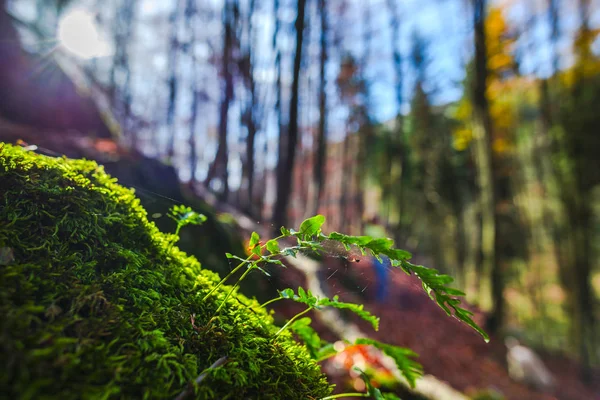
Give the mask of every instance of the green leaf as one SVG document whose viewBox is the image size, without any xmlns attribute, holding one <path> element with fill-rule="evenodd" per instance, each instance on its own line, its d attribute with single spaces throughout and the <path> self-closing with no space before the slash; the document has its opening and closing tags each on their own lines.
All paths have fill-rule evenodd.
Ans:
<svg viewBox="0 0 600 400">
<path fill-rule="evenodd" d="M 300 226 L 299 234 L 301 238 L 307 240 L 321 232 L 321 228 L 325 221 L 325 217 L 322 215 L 317 215 L 303 221 Z"/>
<path fill-rule="evenodd" d="M 354 313 L 366 321 L 371 323 L 374 329 L 378 331 L 379 325 L 379 318 L 364 309 L 364 306 L 351 303 L 346 303 L 338 301 L 338 296 L 336 296 L 332 299 L 326 298 L 317 298 L 309 291 L 305 291 L 302 287 L 299 287 L 297 296 L 292 289 L 287 289 L 280 291 L 280 295 L 284 298 L 290 299 L 300 303 L 302 303 L 310 307 L 314 307 L 318 309 L 324 307 L 332 307 L 340 309 L 346 309 Z"/>
<path fill-rule="evenodd" d="M 294 290 L 290 288 L 286 288 L 286 289 L 279 291 L 281 297 L 288 299 L 293 299 L 295 296 Z"/>
<path fill-rule="evenodd" d="M 254 248 L 254 247 L 258 245 L 260 241 L 260 238 L 257 232 L 252 232 L 251 237 L 249 242 L 248 247 L 253 250 Z"/>
<path fill-rule="evenodd" d="M 318 349 L 318 350 L 315 357 L 316 360 L 323 360 L 328 358 L 336 354 L 337 354 L 337 350 L 334 348 L 334 344 L 330 343 L 329 343 Z"/>
<path fill-rule="evenodd" d="M 422 282 L 423 289 L 426 291 L 430 298 L 436 302 L 448 315 L 452 315 L 472 328 L 482 336 L 486 342 L 489 342 L 489 335 L 473 321 L 471 317 L 473 313 L 459 306 L 462 302 L 457 297 L 465 295 L 462 291 L 446 286 L 453 282 L 453 278 L 447 275 L 441 274 L 436 270 L 419 265 L 412 264 L 404 259 L 399 266 L 408 274 L 415 274 Z"/>
<path fill-rule="evenodd" d="M 374 239 L 363 246 L 371 250 L 373 253 L 378 254 L 391 249 L 394 243 L 395 242 L 391 239 L 385 238 L 377 238 L 379 239 Z"/>
<path fill-rule="evenodd" d="M 423 372 L 422 366 L 417 362 L 412 359 L 419 356 L 411 350 L 404 348 L 390 345 L 368 338 L 360 338 L 356 340 L 355 344 L 362 344 L 371 345 L 379 349 L 394 360 L 398 369 L 406 378 L 412 388 L 415 387 L 416 380 L 422 376 Z"/>
<path fill-rule="evenodd" d="M 351 236 L 336 232 L 331 232 L 327 237 L 328 239 L 337 241 L 346 245 L 354 245 L 362 247 L 374 239 L 370 236 Z"/>
<path fill-rule="evenodd" d="M 307 299 L 307 295 L 305 291 L 302 287 L 298 287 L 298 294 L 301 300 L 302 299 Z"/>
<path fill-rule="evenodd" d="M 318 334 L 310 326 L 312 320 L 308 317 L 298 319 L 289 326 L 290 330 L 297 334 L 299 338 L 303 341 L 309 351 L 310 354 L 313 359 L 317 359 L 321 349 L 328 343 L 322 341 Z"/>
<path fill-rule="evenodd" d="M 272 254 L 278 254 L 280 253 L 280 249 L 277 241 L 275 240 L 270 240 L 266 243 L 266 247 L 268 251 Z"/>
<path fill-rule="evenodd" d="M 269 257 L 265 259 L 265 262 L 278 265 L 279 266 L 284 268 L 288 268 L 287 267 L 282 261 L 275 259 Z"/>
<path fill-rule="evenodd" d="M 319 300 L 316 307 L 328 306 L 333 307 L 339 309 L 346 309 L 354 313 L 364 320 L 370 323 L 377 332 L 379 325 L 379 318 L 364 309 L 365 306 L 352 303 L 347 303 L 338 301 L 338 297 L 336 295 L 332 300 L 325 298 Z"/>
<path fill-rule="evenodd" d="M 290 230 L 285 227 L 282 226 L 280 229 L 280 230 L 282 234 L 282 235 L 287 236 L 291 236 L 292 234 Z"/>
<path fill-rule="evenodd" d="M 298 250 L 298 249 L 294 247 L 292 248 L 284 248 L 281 252 L 282 254 L 286 256 L 290 256 L 295 258 L 297 254 Z"/>
<path fill-rule="evenodd" d="M 409 252 L 404 250 L 391 248 L 381 252 L 381 254 L 383 254 L 390 258 L 392 260 L 392 264 L 393 266 L 393 261 L 400 262 L 398 261 L 404 260 L 408 260 L 412 258 L 412 254 Z"/>
<path fill-rule="evenodd" d="M 227 258 L 230 259 L 234 259 L 240 261 L 244 263 L 250 263 L 252 262 L 248 260 L 232 254 L 230 253 L 226 253 Z"/>
<path fill-rule="evenodd" d="M 200 225 L 208 219 L 205 215 L 198 213 L 194 211 L 189 207 L 182 205 L 176 205 L 171 208 L 168 213 L 168 217 L 174 220 L 179 226 L 184 226 L 189 224 Z"/>
<path fill-rule="evenodd" d="M 356 367 L 354 369 L 359 372 L 361 377 L 365 384 L 367 389 L 367 393 L 373 398 L 377 400 L 385 400 L 380 390 L 372 385 L 370 377 L 363 371 L 360 368 Z"/>
</svg>

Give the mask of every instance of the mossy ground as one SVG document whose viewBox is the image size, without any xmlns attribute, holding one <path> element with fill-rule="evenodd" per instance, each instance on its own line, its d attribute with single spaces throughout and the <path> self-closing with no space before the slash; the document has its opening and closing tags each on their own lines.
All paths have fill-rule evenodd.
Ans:
<svg viewBox="0 0 600 400">
<path fill-rule="evenodd" d="M 311 360 L 305 348 L 294 342 L 288 332 L 274 337 L 277 328 L 270 317 L 256 302 L 241 295 L 230 298 L 217 317 L 209 323 L 229 287 L 223 287 L 205 302 L 201 299 L 219 279 L 217 275 L 202 268 L 198 262 L 173 246 L 174 236 L 161 233 L 147 220 L 145 211 L 131 191 L 120 186 L 94 162 L 45 157 L 0 142 L 0 247 L 13 249 L 14 261 L 0 261 L 0 397 L 15 399 L 94 399 L 117 398 L 173 399 L 205 369 L 222 356 L 229 357 L 224 367 L 214 370 L 195 390 L 196 399 L 308 399 L 326 396 L 332 391 L 318 365 Z"/>
</svg>

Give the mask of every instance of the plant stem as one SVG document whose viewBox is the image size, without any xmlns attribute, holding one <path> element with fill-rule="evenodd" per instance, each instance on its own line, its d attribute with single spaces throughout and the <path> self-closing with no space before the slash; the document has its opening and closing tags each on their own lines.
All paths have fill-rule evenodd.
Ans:
<svg viewBox="0 0 600 400">
<path fill-rule="evenodd" d="M 234 274 L 240 269 L 247 263 L 251 261 L 250 260 L 254 255 L 255 254 L 251 254 L 245 261 L 242 262 L 238 265 L 224 278 L 216 285 L 210 290 L 208 294 L 206 294 L 202 300 L 203 301 L 204 301 L 215 291 L 223 284 Z"/>
<path fill-rule="evenodd" d="M 274 335 L 277 336 L 283 331 L 294 321 L 314 308 L 311 305 L 310 307 L 292 317 L 292 318 Z"/>
<path fill-rule="evenodd" d="M 228 293 L 225 298 L 219 306 L 215 312 L 215 316 L 217 314 L 223 306 L 236 288 L 238 287 L 240 283 L 255 267 L 254 265 L 251 265 L 242 275 Z"/>
<path fill-rule="evenodd" d="M 328 396 L 320 399 L 321 400 L 327 400 L 340 398 L 347 397 L 370 397 L 370 393 L 363 393 L 357 392 L 359 393 L 345 393 Z"/>
<path fill-rule="evenodd" d="M 264 308 L 268 305 L 277 301 L 283 299 L 283 297 L 279 297 L 272 299 L 268 301 L 267 301 L 259 306 L 260 308 Z"/>
<path fill-rule="evenodd" d="M 252 253 L 243 261 L 238 265 L 224 278 L 205 295 L 202 301 L 204 301 L 222 285 L 234 274 L 252 259 L 256 254 Z M 215 313 L 218 313 L 227 300 L 239 284 L 247 275 L 251 270 L 255 268 L 257 262 L 255 260 L 248 268 L 232 288 L 224 300 L 217 309 Z M 287 236 L 285 235 L 281 235 L 276 238 L 271 240 L 277 241 Z M 262 249 L 266 248 L 266 244 L 259 247 Z"/>
</svg>

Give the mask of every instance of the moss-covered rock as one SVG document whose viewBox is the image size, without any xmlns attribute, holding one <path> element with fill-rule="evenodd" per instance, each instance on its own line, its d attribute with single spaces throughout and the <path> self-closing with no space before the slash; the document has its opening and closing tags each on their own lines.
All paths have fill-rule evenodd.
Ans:
<svg viewBox="0 0 600 400">
<path fill-rule="evenodd" d="M 158 232 L 131 191 L 120 186 L 94 162 L 45 157 L 0 142 L 0 397 L 14 399 L 174 398 L 217 359 L 227 356 L 227 364 L 211 371 L 195 389 L 195 398 L 240 399 L 306 399 L 324 397 L 331 389 L 320 369 L 310 358 L 304 347 L 299 345 L 286 332 L 276 337 L 272 318 L 253 301 L 243 296 L 232 297 L 215 318 L 215 311 L 229 289 L 225 286 L 203 303 L 202 298 L 219 279 L 217 275 L 201 268 L 199 263 L 173 246 L 174 236 Z"/>
</svg>

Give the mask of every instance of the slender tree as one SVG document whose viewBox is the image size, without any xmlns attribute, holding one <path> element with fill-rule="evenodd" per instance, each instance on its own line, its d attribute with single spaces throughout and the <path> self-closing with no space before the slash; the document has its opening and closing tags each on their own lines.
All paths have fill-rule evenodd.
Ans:
<svg viewBox="0 0 600 400">
<path fill-rule="evenodd" d="M 319 9 L 321 29 L 320 36 L 320 47 L 319 70 L 320 75 L 319 88 L 319 98 L 318 102 L 319 112 L 318 135 L 316 143 L 316 158 L 314 171 L 314 179 L 316 186 L 313 214 L 316 214 L 319 206 L 323 200 L 324 184 L 326 181 L 326 175 L 325 164 L 327 157 L 327 113 L 326 68 L 328 57 L 327 45 L 328 25 L 327 4 L 326 0 L 319 0 Z"/>
<path fill-rule="evenodd" d="M 406 172 L 408 161 L 405 148 L 403 127 L 404 121 L 402 113 L 404 79 L 402 54 L 400 48 L 400 24 L 399 5 L 396 0 L 387 0 L 386 3 L 390 19 L 391 36 L 392 58 L 394 70 L 396 102 L 397 110 L 396 120 L 387 150 L 386 159 L 388 175 L 388 180 L 384 185 L 383 199 L 388 198 L 388 207 L 386 211 L 386 222 L 390 223 L 390 209 L 392 188 L 395 187 L 394 194 L 395 192 L 398 214 L 398 225 L 396 229 L 396 235 L 399 236 L 402 229 L 402 214 L 404 211 L 403 201 L 404 197 L 403 191 L 406 183 Z"/>
<path fill-rule="evenodd" d="M 169 16 L 169 27 L 170 31 L 169 36 L 168 65 L 168 102 L 167 109 L 166 124 L 169 130 L 169 140 L 167 144 L 167 160 L 172 163 L 174 157 L 177 128 L 175 122 L 178 91 L 178 75 L 179 51 L 180 47 L 178 35 L 179 13 L 183 6 L 183 0 L 177 0 Z"/>
<path fill-rule="evenodd" d="M 273 220 L 276 227 L 282 226 L 286 224 L 287 216 L 287 212 L 292 186 L 294 161 L 299 127 L 298 128 L 299 94 L 300 66 L 301 65 L 305 18 L 305 12 L 306 0 L 298 0 L 297 5 L 297 15 L 295 24 L 296 34 L 296 41 L 293 68 L 293 75 L 291 93 L 290 108 L 289 127 L 284 152 L 280 152 L 278 158 L 277 183 L 277 196 L 274 211 Z"/>
<path fill-rule="evenodd" d="M 118 117 L 121 123 L 124 136 L 128 138 L 131 146 L 135 147 L 137 141 L 135 133 L 129 129 L 130 122 L 132 97 L 131 90 L 131 75 L 129 59 L 129 45 L 131 42 L 133 30 L 133 25 L 137 1 L 122 1 L 115 11 L 114 24 L 114 33 L 115 51 L 113 60 L 113 64 L 110 71 L 110 86 L 112 94 L 112 101 L 115 108 L 118 112 Z"/>
<path fill-rule="evenodd" d="M 233 60 L 233 53 L 235 42 L 234 38 L 235 16 L 235 7 L 234 0 L 226 0 L 223 9 L 223 43 L 222 66 L 222 73 L 224 77 L 225 85 L 220 104 L 218 135 L 218 145 L 215 158 L 208 171 L 206 181 L 206 185 L 210 187 L 211 182 L 218 177 L 221 184 L 219 195 L 220 201 L 227 201 L 229 193 L 228 174 L 228 163 L 229 157 L 227 140 L 229 109 L 234 96 L 234 87 L 232 66 Z"/>
<path fill-rule="evenodd" d="M 255 0 L 250 0 L 245 35 L 246 39 L 246 43 L 243 47 L 243 53 L 238 63 L 238 68 L 242 74 L 248 95 L 242 114 L 242 121 L 247 130 L 246 145 L 246 152 L 243 167 L 243 178 L 247 185 L 246 201 L 243 205 L 250 215 L 254 215 L 254 187 L 255 165 L 255 142 L 257 130 L 256 110 L 257 106 L 256 86 L 254 78 L 253 58 L 254 32 L 253 19 L 255 8 Z"/>
<path fill-rule="evenodd" d="M 185 48 L 190 52 L 191 64 L 191 87 L 192 99 L 190 112 L 189 135 L 188 144 L 190 151 L 189 159 L 190 167 L 190 181 L 193 185 L 196 180 L 196 170 L 198 162 L 198 158 L 196 146 L 196 129 L 197 125 L 199 101 L 201 96 L 198 72 L 199 64 L 193 49 L 193 44 L 196 40 L 197 28 L 197 23 L 196 19 L 198 15 L 196 0 L 187 0 L 185 12 L 186 22 L 186 27 L 190 35 L 190 45 Z"/>
<path fill-rule="evenodd" d="M 495 175 L 498 171 L 495 162 L 492 147 L 492 122 L 489 109 L 489 101 L 487 96 L 488 64 L 488 56 L 485 27 L 487 8 L 487 0 L 473 0 L 473 16 L 475 48 L 475 57 L 474 62 L 475 74 L 473 82 L 473 99 L 475 152 L 478 171 L 478 180 L 480 192 L 481 219 L 482 229 L 481 250 L 483 258 L 484 270 L 490 273 L 491 280 L 492 310 L 488 327 L 492 332 L 496 332 L 502 327 L 504 316 L 504 279 L 497 255 L 500 238 L 498 234 L 497 213 L 497 179 Z"/>
</svg>

